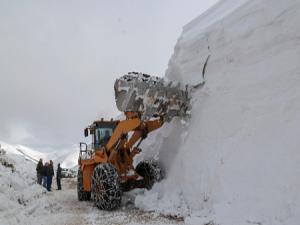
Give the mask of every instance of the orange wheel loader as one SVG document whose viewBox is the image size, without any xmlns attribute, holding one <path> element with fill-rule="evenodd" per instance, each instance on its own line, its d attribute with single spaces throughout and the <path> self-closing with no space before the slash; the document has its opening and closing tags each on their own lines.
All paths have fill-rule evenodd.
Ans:
<svg viewBox="0 0 300 225">
<path fill-rule="evenodd" d="M 92 144 L 88 146 L 86 143 L 80 143 L 80 152 L 78 162 L 78 186 L 77 184 L 78 198 L 80 201 L 93 200 L 98 208 L 106 210 L 112 210 L 119 206 L 121 202 L 122 193 L 137 188 L 145 188 L 150 189 L 154 183 L 162 178 L 161 168 L 152 160 L 139 162 L 135 168 L 133 164 L 134 157 L 141 152 L 140 145 L 149 133 L 161 127 L 164 122 L 168 122 L 175 116 L 185 116 L 190 107 L 190 92 L 187 86 L 183 89 L 180 84 L 166 81 L 161 78 L 150 76 L 146 74 L 132 72 L 125 75 L 115 81 L 115 96 L 118 109 L 124 113 L 126 119 L 120 120 L 106 120 L 102 119 L 94 122 L 84 130 L 85 137 L 92 135 Z"/>
<path fill-rule="evenodd" d="M 135 188 L 145 188 L 150 189 L 155 182 L 161 180 L 161 171 L 157 164 L 151 161 L 142 161 L 134 169 L 133 162 L 133 157 L 141 151 L 139 147 L 142 141 L 146 138 L 148 133 L 162 126 L 163 122 L 162 119 L 158 119 L 149 121 L 142 121 L 138 113 L 130 112 L 125 112 L 126 119 L 121 121 L 115 120 L 106 121 L 104 120 L 96 121 L 85 130 L 85 136 L 92 135 L 92 149 L 89 150 L 87 144 L 80 142 L 80 150 L 78 176 L 78 197 L 79 201 L 92 199 L 98 208 L 107 210 L 111 210 L 119 206 L 121 202 L 122 192 L 131 190 Z"/>
</svg>

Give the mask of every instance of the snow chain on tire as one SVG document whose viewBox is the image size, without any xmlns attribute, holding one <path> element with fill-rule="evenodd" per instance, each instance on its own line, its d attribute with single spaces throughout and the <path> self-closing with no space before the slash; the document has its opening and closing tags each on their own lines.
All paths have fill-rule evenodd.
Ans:
<svg viewBox="0 0 300 225">
<path fill-rule="evenodd" d="M 81 201 L 88 201 L 90 200 L 90 196 L 91 196 L 90 192 L 85 192 L 83 188 L 83 177 L 82 172 L 79 168 L 78 170 L 77 181 L 77 188 L 78 200 Z"/>
<path fill-rule="evenodd" d="M 118 173 L 116 169 L 112 164 L 108 163 L 101 163 L 96 166 L 93 173 L 92 180 L 92 198 L 99 209 L 108 210 L 112 210 L 118 207 L 121 203 L 121 198 L 122 194 L 121 190 L 120 181 Z"/>
<path fill-rule="evenodd" d="M 139 175 L 143 177 L 145 182 L 145 188 L 149 190 L 150 189 L 151 189 L 155 182 L 157 182 L 161 180 L 162 178 L 162 171 L 157 162 L 150 160 L 144 160 L 146 161 L 141 161 L 136 167 L 136 171 Z"/>
</svg>

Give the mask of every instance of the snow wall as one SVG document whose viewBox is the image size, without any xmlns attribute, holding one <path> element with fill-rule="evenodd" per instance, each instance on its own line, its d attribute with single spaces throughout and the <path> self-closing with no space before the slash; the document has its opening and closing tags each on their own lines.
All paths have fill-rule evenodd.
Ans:
<svg viewBox="0 0 300 225">
<path fill-rule="evenodd" d="M 201 71 L 207 56 L 211 55 L 206 72 L 207 85 L 194 93 L 191 120 L 176 119 L 151 135 L 144 145 L 143 157 L 155 156 L 162 162 L 166 171 L 166 179 L 154 186 L 152 190 L 138 196 L 135 201 L 138 207 L 148 210 L 154 210 L 164 213 L 176 213 L 186 216 L 186 222 L 189 223 L 188 218 L 199 218 L 189 222 L 200 225 L 212 220 L 221 225 L 266 224 L 272 225 L 281 224 L 298 225 L 300 220 L 300 47 L 300 1 L 296 0 L 223 0 L 184 27 L 183 32 L 177 43 L 166 74 L 167 79 L 180 81 L 184 83 L 195 84 L 201 80 Z"/>
</svg>

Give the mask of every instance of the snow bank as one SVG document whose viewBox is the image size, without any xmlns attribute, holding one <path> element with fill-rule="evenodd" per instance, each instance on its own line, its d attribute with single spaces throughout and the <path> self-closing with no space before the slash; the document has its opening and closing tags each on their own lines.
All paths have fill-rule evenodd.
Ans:
<svg viewBox="0 0 300 225">
<path fill-rule="evenodd" d="M 76 185 L 72 186 L 74 181 L 70 180 L 63 183 L 63 191 L 55 191 L 56 186 L 55 178 L 53 179 L 52 192 L 47 192 L 46 189 L 41 186 L 36 184 L 36 164 L 31 159 L 27 159 L 18 151 L 14 151 L 14 146 L 5 144 L 5 147 L 2 142 L 2 146 L 6 152 L 3 156 L 3 151 L 0 151 L 0 224 L 10 225 L 23 224 L 21 225 L 62 224 L 83 224 L 84 220 L 81 215 L 78 214 L 81 206 L 77 200 L 76 191 Z M 83 206 L 83 212 L 89 212 L 86 208 L 92 208 L 92 204 Z"/>
<path fill-rule="evenodd" d="M 221 225 L 244 224 L 298 224 L 300 219 L 300 155 L 299 151 L 300 111 L 300 2 L 296 0 L 265 0 L 237 1 L 223 0 L 198 18 L 185 26 L 176 46 L 166 74 L 166 78 L 192 84 L 198 83 L 201 78 L 200 74 L 206 58 L 211 55 L 206 74 L 207 83 L 203 88 L 195 93 L 193 100 L 192 118 L 188 121 L 175 120 L 151 136 L 144 145 L 145 153 L 144 157 L 155 156 L 161 160 L 167 171 L 167 178 L 148 192 L 136 197 L 136 206 L 148 210 L 155 210 L 165 213 L 179 214 L 192 216 L 186 219 L 186 223 L 203 224 L 212 220 Z"/>
<path fill-rule="evenodd" d="M 44 188 L 36 184 L 35 165 L 32 161 L 26 160 L 22 155 L 12 154 L 1 154 L 0 157 L 0 223 L 3 224 L 30 224 L 30 220 L 27 219 L 38 209 L 44 204 L 40 204 L 38 200 L 40 198 L 46 193 Z"/>
</svg>

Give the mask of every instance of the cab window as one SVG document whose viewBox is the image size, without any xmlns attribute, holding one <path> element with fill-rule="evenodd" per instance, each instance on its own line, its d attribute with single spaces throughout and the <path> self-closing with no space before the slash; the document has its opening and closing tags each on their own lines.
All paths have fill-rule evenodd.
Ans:
<svg viewBox="0 0 300 225">
<path fill-rule="evenodd" d="M 95 129 L 95 142 L 94 140 L 95 148 L 97 149 L 101 147 L 106 145 L 108 142 L 113 132 L 113 128 L 107 127 L 99 127 Z"/>
</svg>

